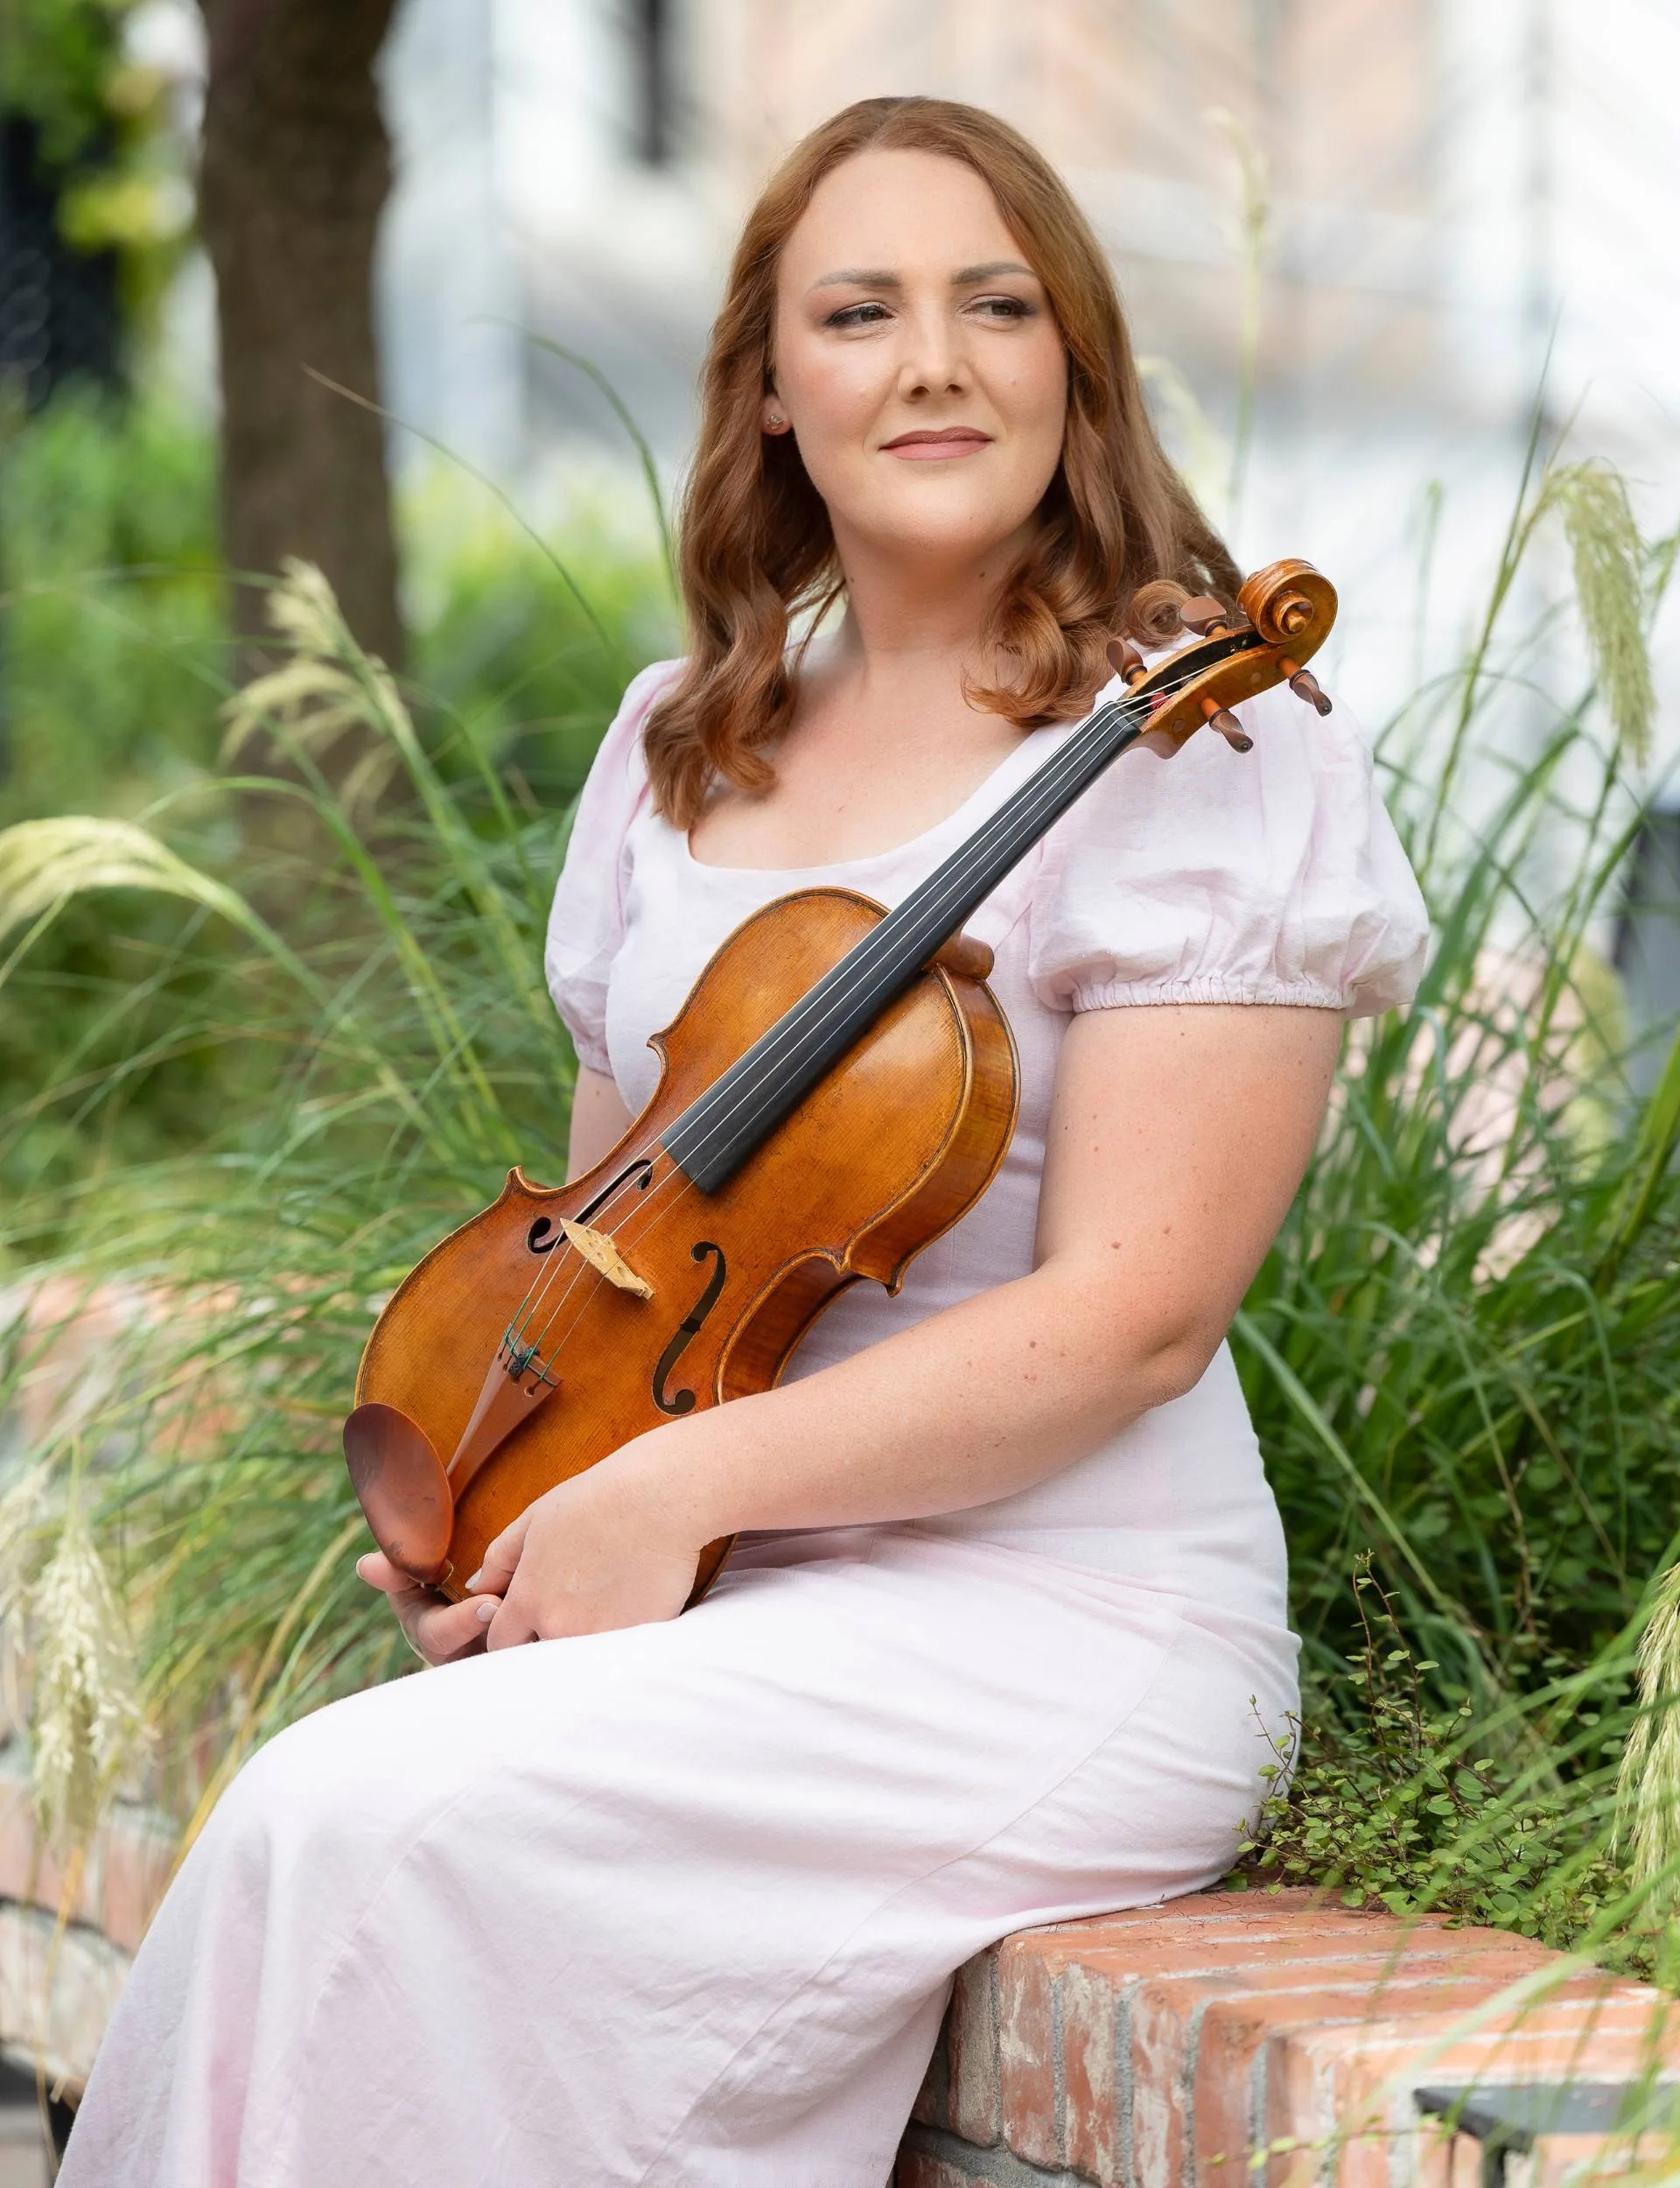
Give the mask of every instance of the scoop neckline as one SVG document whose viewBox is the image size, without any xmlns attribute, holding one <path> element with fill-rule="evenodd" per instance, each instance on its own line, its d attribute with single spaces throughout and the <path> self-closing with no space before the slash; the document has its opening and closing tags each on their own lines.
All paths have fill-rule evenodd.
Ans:
<svg viewBox="0 0 1680 2188">
<path fill-rule="evenodd" d="M 780 879 L 841 874 L 883 864 L 917 851 L 962 822 L 989 799 L 997 803 L 1013 786 L 1004 779 L 1020 766 L 1040 738 L 1067 736 L 1080 726 L 1075 722 L 1046 725 L 1024 733 L 1018 747 L 1004 755 L 958 806 L 921 831 L 886 850 L 846 859 L 817 864 L 771 866 L 746 866 L 716 864 L 697 859 L 690 848 L 688 831 L 667 828 L 676 839 L 683 861 L 696 872 L 736 879 Z"/>
</svg>

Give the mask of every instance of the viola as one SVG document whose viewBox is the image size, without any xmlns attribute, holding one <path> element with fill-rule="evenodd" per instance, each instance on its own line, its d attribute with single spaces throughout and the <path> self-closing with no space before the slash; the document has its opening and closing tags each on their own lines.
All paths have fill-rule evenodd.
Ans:
<svg viewBox="0 0 1680 2188">
<path fill-rule="evenodd" d="M 1012 1034 L 989 986 L 990 950 L 962 932 L 963 922 L 1059 818 L 1123 753 L 1139 744 L 1169 755 L 1206 725 L 1242 753 L 1251 742 L 1230 707 L 1283 681 L 1322 713 L 1331 705 L 1304 666 L 1333 628 L 1335 591 L 1308 563 L 1290 559 L 1250 577 L 1233 611 L 1212 598 L 1185 604 L 1186 645 L 1151 668 L 1124 640 L 1109 649 L 1126 692 L 1098 708 L 925 880 L 892 910 L 843 887 L 798 890 L 749 916 L 719 945 L 673 1022 L 652 1041 L 662 1069 L 653 1098 L 606 1159 L 570 1185 L 544 1189 L 513 1169 L 498 1200 L 436 1245 L 393 1293 L 368 1341 L 343 1440 L 349 1472 L 374 1540 L 398 1567 L 456 1601 L 494 1537 L 540 1496 L 662 1422 L 774 1385 L 815 1317 L 848 1285 L 869 1278 L 896 1292 L 913 1258 L 975 1205 L 1002 1163 L 1017 1114 L 1018 1079 Z M 724 1539 L 702 1553 L 690 1602 L 704 1594 L 732 1546 Z"/>
</svg>

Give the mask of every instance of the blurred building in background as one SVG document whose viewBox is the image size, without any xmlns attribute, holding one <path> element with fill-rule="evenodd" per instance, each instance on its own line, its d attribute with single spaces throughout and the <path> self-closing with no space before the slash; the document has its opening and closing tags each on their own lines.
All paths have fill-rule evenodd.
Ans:
<svg viewBox="0 0 1680 2188">
<path fill-rule="evenodd" d="M 402 179 L 387 230 L 389 399 L 397 412 L 508 478 L 533 482 L 562 453 L 623 449 L 623 432 L 585 375 L 540 340 L 585 355 L 612 381 L 675 474 L 690 434 L 692 379 L 734 228 L 760 179 L 799 132 L 855 96 L 917 90 L 975 100 L 1013 119 L 1062 166 L 1113 256 L 1170 441 L 1250 564 L 1290 551 L 1319 558 L 1345 586 L 1370 706 L 1381 711 L 1414 676 L 1419 631 L 1456 632 L 1509 505 L 1536 393 L 1587 452 L 1609 454 L 1646 488 L 1647 518 L 1669 522 L 1680 399 L 1680 292 L 1664 271 L 1680 203 L 1680 159 L 1660 101 L 1680 69 L 1680 18 L 1660 0 L 1605 0 L 1589 14 L 1541 0 L 407 0 L 388 57 L 388 87 Z M 1250 445 L 1239 415 L 1245 381 L 1255 396 Z"/>
<path fill-rule="evenodd" d="M 1019 124 L 1062 167 L 1112 256 L 1168 443 L 1246 565 L 1303 552 L 1335 575 L 1345 607 L 1329 669 L 1373 723 L 1459 653 L 1512 506 L 1537 399 L 1578 455 L 1607 455 L 1631 477 L 1647 528 L 1666 531 L 1679 515 L 1680 291 L 1668 269 L 1680 213 L 1680 151 L 1663 103 L 1680 73 L 1680 15 L 1664 0 L 1602 0 L 1590 11 L 1545 0 L 404 0 L 384 61 L 399 179 L 383 234 L 386 399 L 398 417 L 505 483 L 536 516 L 582 475 L 639 514 L 641 490 L 623 427 L 578 358 L 604 375 L 640 423 L 674 484 L 691 435 L 693 379 L 735 228 L 760 179 L 800 132 L 852 98 L 881 92 L 934 92 L 987 104 Z M 1672 610 L 1657 641 L 1664 765 L 1680 759 L 1680 652 Z M 1516 616 L 1538 619 L 1568 580 L 1561 553 L 1535 562 Z M 1558 689 L 1579 673 L 1560 624 Z M 1526 705 L 1541 735 L 1544 707 L 1512 694 L 1517 747 Z M 425 442 L 398 431 L 393 453 L 422 455 Z"/>
</svg>

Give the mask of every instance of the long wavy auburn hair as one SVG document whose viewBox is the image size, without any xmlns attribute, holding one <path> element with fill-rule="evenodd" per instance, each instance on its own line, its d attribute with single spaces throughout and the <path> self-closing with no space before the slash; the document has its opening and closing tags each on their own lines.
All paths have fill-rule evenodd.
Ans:
<svg viewBox="0 0 1680 2188">
<path fill-rule="evenodd" d="M 970 702 L 1028 728 L 1079 715 L 1108 675 L 1105 644 L 1117 631 L 1157 642 L 1177 628 L 1176 606 L 1190 592 L 1235 597 L 1240 577 L 1227 550 L 1165 456 L 1147 412 L 1118 296 L 1104 254 L 1065 186 L 1042 156 L 1006 123 L 975 107 L 925 97 L 880 97 L 856 102 L 808 135 L 774 173 L 745 224 L 703 370 L 701 431 L 681 521 L 679 577 L 691 645 L 684 670 L 651 711 L 643 740 L 655 804 L 676 827 L 690 827 L 718 779 L 755 791 L 774 779 L 766 754 L 790 722 L 799 660 L 788 653 L 791 619 L 832 605 L 844 587 L 826 508 L 806 473 L 793 436 L 765 436 L 760 408 L 772 383 L 776 284 L 781 249 L 824 176 L 864 149 L 915 150 L 960 159 L 988 183 L 1004 221 L 1042 282 L 1068 355 L 1068 408 L 1061 462 L 1040 506 L 1039 532 L 997 597 L 982 638 L 983 655 L 1004 670 L 997 684 L 969 684 Z"/>
</svg>

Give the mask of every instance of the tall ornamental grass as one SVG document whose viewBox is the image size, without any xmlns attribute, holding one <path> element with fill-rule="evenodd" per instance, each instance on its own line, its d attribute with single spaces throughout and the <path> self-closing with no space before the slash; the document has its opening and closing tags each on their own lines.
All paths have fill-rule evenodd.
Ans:
<svg viewBox="0 0 1680 2188">
<path fill-rule="evenodd" d="M 249 890 L 256 810 L 228 787 L 219 706 L 231 693 L 234 655 L 216 539 L 214 438 L 154 397 L 127 403 L 73 388 L 26 422 L 0 417 L 0 824 L 86 813 L 134 821 Z M 469 815 L 485 768 L 531 821 L 564 810 L 628 675 L 673 645 L 673 616 L 656 523 L 634 524 L 608 496 L 570 483 L 561 517 L 537 537 L 522 536 L 480 484 L 439 465 L 411 477 L 401 494 L 405 602 L 411 626 L 414 728 L 447 793 Z M 51 1203 L 61 1188 L 74 1200 L 94 1182 L 121 1195 L 133 1169 L 199 1147 L 259 1105 L 267 1083 L 251 1041 L 223 1038 L 234 935 L 218 912 L 185 931 L 180 897 L 128 892 L 119 899 L 46 887 L 41 925 L 14 926 L 0 954 L 0 1210 L 18 1210 L 10 1255 L 33 1261 L 54 1245 Z M 292 897 L 316 880 L 296 859 L 266 872 L 254 897 L 293 928 Z M 247 744 L 245 766 L 266 765 L 259 742 Z M 270 834 L 284 824 L 271 809 L 261 815 Z M 284 824 L 304 824 L 290 801 Z M 336 770 L 348 747 L 324 756 Z"/>
<path fill-rule="evenodd" d="M 1437 943 L 1418 1006 L 1354 1033 L 1312 1174 L 1236 1328 L 1237 1356 L 1289 1532 L 1312 1700 L 1244 1860 L 1250 1888 L 1302 1875 L 1344 1893 L 1500 1919 L 1644 1966 L 1659 1966 L 1675 1764 L 1635 1788 L 1618 1822 L 1614 1765 L 1631 1725 L 1664 1733 L 1670 1666 L 1649 1658 L 1642 1715 L 1634 1655 L 1680 1524 L 1680 1210 L 1672 1159 L 1680 1128 L 1680 1048 L 1642 1100 L 1622 1069 L 1628 1038 L 1602 936 L 1633 829 L 1651 705 L 1644 635 L 1668 558 L 1639 542 L 1613 473 L 1551 465 L 1527 477 L 1483 618 L 1458 670 L 1422 691 L 1382 740 L 1390 799 L 1426 881 Z M 338 1449 L 359 1351 L 380 1302 L 438 1236 L 494 1196 L 509 1165 L 557 1180 L 574 1062 L 541 985 L 541 936 L 567 824 L 564 798 L 538 789 L 506 726 L 415 705 L 352 642 L 319 576 L 299 566 L 275 590 L 276 672 L 226 703 L 220 787 L 138 816 L 38 818 L 0 835 L 0 966 L 15 984 L 62 909 L 97 893 L 107 922 L 169 914 L 148 978 L 181 1001 L 170 1038 L 214 1057 L 220 1100 L 187 1148 L 95 1166 L 10 1205 L 0 1244 L 15 1269 L 1 1403 L 11 1441 L 1 1592 L 20 1706 L 32 1677 L 34 1758 L 44 1809 L 72 1835 L 118 1790 L 144 1791 L 191 1822 L 249 1749 L 301 1711 L 413 1664 L 351 1569 L 365 1536 Z M 1552 539 L 1566 547 L 1585 680 L 1560 696 L 1534 674 L 1550 634 L 1512 626 L 1524 563 Z M 33 1121 L 71 1118 L 86 1136 L 149 1066 L 143 1054 L 88 1068 L 69 1054 L 28 1098 Z M 598 635 L 568 733 L 578 765 L 627 668 Z M 1460 821 L 1462 784 L 1493 771 L 1499 795 L 1472 831 Z M 90 1642 L 67 1658 L 52 1634 L 74 1608 Z M 494 588 L 472 608 L 495 649 Z M 242 775 L 257 751 L 280 756 L 276 772 Z"/>
</svg>

